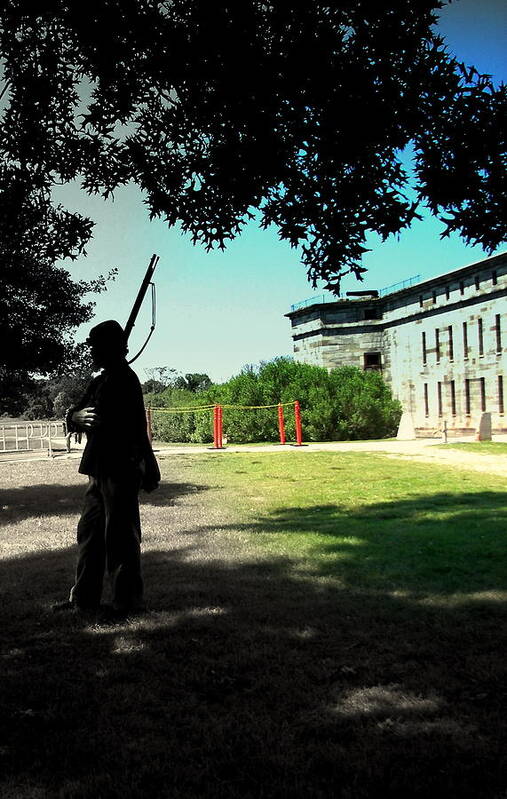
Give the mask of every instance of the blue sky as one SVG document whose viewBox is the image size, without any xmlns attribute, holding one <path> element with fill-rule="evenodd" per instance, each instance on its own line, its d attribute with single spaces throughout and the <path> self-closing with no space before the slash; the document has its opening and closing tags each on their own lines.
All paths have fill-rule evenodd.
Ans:
<svg viewBox="0 0 507 799">
<path fill-rule="evenodd" d="M 88 196 L 73 186 L 61 188 L 57 196 L 67 207 L 88 215 L 96 221 L 94 236 L 88 247 L 88 258 L 75 261 L 70 270 L 75 278 L 89 279 L 118 266 L 119 276 L 106 293 L 97 298 L 95 323 L 111 317 L 125 323 L 151 254 L 155 252 L 161 257 L 156 273 L 157 295 L 157 328 L 145 352 L 133 366 L 141 380 L 146 380 L 146 368 L 168 365 L 182 372 L 206 372 L 215 382 L 223 381 L 239 371 L 243 365 L 292 353 L 289 321 L 284 316 L 292 303 L 322 292 L 311 288 L 296 250 L 278 240 L 276 230 L 261 231 L 254 222 L 223 252 L 206 253 L 201 247 L 194 247 L 188 237 L 158 221 L 150 222 L 140 192 L 132 185 L 116 192 L 114 203 Z M 369 271 L 361 285 L 352 278 L 344 279 L 343 290 L 358 288 L 380 288 L 417 274 L 426 278 L 481 259 L 486 256 L 480 248 L 466 247 L 458 237 L 440 240 L 441 224 L 429 218 L 415 224 L 397 240 L 392 239 L 382 243 L 372 236 L 364 262 Z M 439 28 L 452 52 L 460 59 L 492 75 L 497 83 L 505 79 L 507 71 L 507 6 L 503 0 L 458 0 L 442 10 Z M 131 338 L 131 352 L 137 352 L 148 331 L 151 317 L 150 304 L 147 298 Z M 76 331 L 76 341 L 84 340 L 89 324 Z"/>
</svg>

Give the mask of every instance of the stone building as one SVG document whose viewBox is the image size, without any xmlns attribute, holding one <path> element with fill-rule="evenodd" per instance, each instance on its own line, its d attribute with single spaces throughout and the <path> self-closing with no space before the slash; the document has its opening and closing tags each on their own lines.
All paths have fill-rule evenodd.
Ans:
<svg viewBox="0 0 507 799">
<path fill-rule="evenodd" d="M 286 316 L 291 319 L 295 359 L 329 368 L 352 364 L 362 369 L 379 369 L 413 422 L 417 436 L 435 435 L 446 425 L 450 435 L 475 434 L 482 412 L 490 412 L 493 432 L 507 433 L 505 410 L 507 381 L 507 252 L 423 281 L 416 277 L 382 291 L 361 292 L 360 296 L 344 299 L 313 298 L 293 306 Z"/>
</svg>

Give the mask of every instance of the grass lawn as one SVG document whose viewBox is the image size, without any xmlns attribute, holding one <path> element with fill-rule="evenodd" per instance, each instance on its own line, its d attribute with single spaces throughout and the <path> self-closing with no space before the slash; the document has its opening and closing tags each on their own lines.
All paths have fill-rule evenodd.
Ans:
<svg viewBox="0 0 507 799">
<path fill-rule="evenodd" d="M 204 447 L 213 448 L 213 442 L 209 443 L 169 442 L 154 440 L 153 445 L 154 449 L 159 449 L 189 447 Z M 271 441 L 252 442 L 244 444 L 239 444 L 232 442 L 228 442 L 224 447 L 242 448 L 254 447 L 275 446 L 280 445 L 279 439 Z M 344 440 L 336 443 L 357 444 L 363 445 L 366 442 L 379 442 L 394 441 L 397 439 L 392 437 L 385 437 L 387 438 L 376 439 Z M 304 442 L 305 445 L 310 446 L 317 444 L 328 444 L 332 442 L 328 441 L 320 442 L 313 441 L 309 442 Z M 284 448 L 295 446 L 295 442 L 288 438 Z"/>
<path fill-rule="evenodd" d="M 483 441 L 476 442 L 460 442 L 437 445 L 436 446 L 447 449 L 454 449 L 481 454 L 496 454 L 498 455 L 507 454 L 507 442 Z"/>
<path fill-rule="evenodd" d="M 507 490 L 499 477 L 365 454 L 292 450 L 286 453 L 218 453 L 169 456 L 161 462 L 164 481 L 159 490 L 143 499 L 144 566 L 150 614 L 120 625 L 101 625 L 50 612 L 51 603 L 66 596 L 75 557 L 74 530 L 84 483 L 75 461 L 1 465 L 2 525 L 0 575 L 2 634 L 0 700 L 0 796 L 7 799 L 142 797 L 340 797 L 347 799 L 434 797 L 505 799 L 506 565 Z"/>
</svg>

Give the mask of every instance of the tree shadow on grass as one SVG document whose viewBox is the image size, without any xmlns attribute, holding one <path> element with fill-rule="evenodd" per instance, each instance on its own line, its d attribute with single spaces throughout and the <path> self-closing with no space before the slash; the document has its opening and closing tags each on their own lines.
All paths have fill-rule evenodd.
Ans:
<svg viewBox="0 0 507 799">
<path fill-rule="evenodd" d="M 50 517 L 66 515 L 74 513 L 79 514 L 82 506 L 86 487 L 86 482 L 78 484 L 38 484 L 9 489 L 0 489 L 0 525 L 9 525 L 30 518 Z M 182 482 L 171 483 L 163 481 L 156 492 L 152 494 L 140 493 L 140 503 L 159 506 L 172 505 L 179 496 L 208 490 L 206 486 Z"/>
<path fill-rule="evenodd" d="M 381 587 L 375 568 L 370 583 L 365 568 L 355 585 L 350 572 L 306 571 L 298 559 L 273 555 L 258 560 L 208 559 L 198 539 L 211 533 L 204 528 L 195 532 L 195 544 L 165 552 L 145 552 L 145 575 L 152 611 L 146 617 L 118 626 L 101 626 L 44 611 L 58 592 L 61 568 L 72 561 L 72 549 L 0 563 L 4 641 L 2 682 L 5 740 L 0 743 L 6 796 L 129 797 L 321 797 L 356 799 L 444 796 L 501 799 L 505 784 L 504 712 L 505 672 L 501 637 L 505 629 L 506 603 L 472 596 L 476 587 L 469 573 L 460 603 L 431 605 Z M 287 508 L 256 524 L 257 533 L 280 534 L 292 517 L 293 532 L 313 529 L 307 512 Z M 448 519 L 432 519 L 429 535 L 452 537 L 458 547 L 464 544 L 464 503 L 457 498 L 451 534 Z M 393 523 L 403 516 L 416 529 L 420 502 L 389 503 L 393 515 L 377 523 Z M 386 528 L 372 532 L 362 546 L 350 546 L 346 564 L 375 556 L 375 537 L 386 535 Z M 329 523 L 329 537 L 346 521 L 338 509 L 316 508 Z M 501 499 L 485 496 L 485 519 L 503 514 Z M 374 511 L 362 509 L 354 520 L 359 526 Z M 405 574 L 399 585 L 406 592 L 412 583 Z M 398 536 L 404 542 L 408 528 L 402 524 Z"/>
<path fill-rule="evenodd" d="M 244 527 L 248 532 L 285 539 L 290 550 L 292 537 L 303 536 L 312 543 L 306 551 L 312 564 L 308 571 L 315 576 L 337 577 L 347 588 L 360 586 L 372 590 L 408 592 L 412 595 L 461 593 L 487 591 L 507 591 L 507 493 L 484 491 L 458 494 L 442 492 L 429 496 L 418 496 L 394 502 L 372 503 L 353 510 L 333 504 L 317 505 L 306 508 L 282 507 Z"/>
</svg>

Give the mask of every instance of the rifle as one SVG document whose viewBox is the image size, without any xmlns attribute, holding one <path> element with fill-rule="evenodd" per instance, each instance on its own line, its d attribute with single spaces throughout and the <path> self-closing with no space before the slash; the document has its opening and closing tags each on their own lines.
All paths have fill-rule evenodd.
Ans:
<svg viewBox="0 0 507 799">
<path fill-rule="evenodd" d="M 147 345 L 156 326 L 156 298 L 155 285 L 151 280 L 159 259 L 157 255 L 153 254 L 130 314 L 124 330 L 127 341 L 131 333 L 149 285 L 151 285 L 152 309 L 152 322 L 148 336 L 139 352 L 127 363 L 132 364 L 142 353 Z"/>
</svg>

